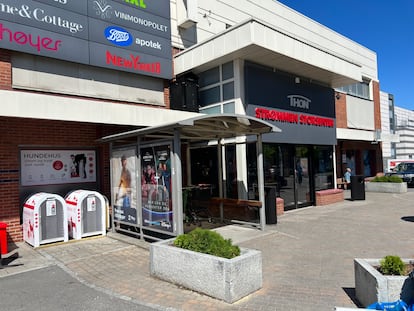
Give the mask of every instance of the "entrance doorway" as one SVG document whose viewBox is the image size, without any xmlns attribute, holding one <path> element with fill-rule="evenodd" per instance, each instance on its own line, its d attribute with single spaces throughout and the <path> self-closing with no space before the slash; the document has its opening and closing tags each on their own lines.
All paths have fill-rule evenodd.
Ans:
<svg viewBox="0 0 414 311">
<path fill-rule="evenodd" d="M 296 146 L 292 148 L 293 156 L 294 173 L 293 184 L 293 196 L 287 192 L 285 202 L 285 210 L 288 209 L 298 208 L 311 205 L 312 203 L 311 196 L 311 191 L 310 156 L 309 147 L 305 146 Z"/>
<path fill-rule="evenodd" d="M 263 147 L 265 188 L 270 187 L 276 187 L 277 196 L 284 199 L 284 210 L 290 210 L 312 205 L 315 201 L 315 191 L 333 188 L 333 151 L 332 146 L 310 145 L 296 145 L 265 143 Z M 256 193 L 255 191 L 257 176 L 255 175 L 256 167 L 254 160 L 255 148 L 253 143 L 248 146 L 248 175 L 249 197 L 254 198 Z"/>
<path fill-rule="evenodd" d="M 264 158 L 265 174 L 265 186 L 269 186 L 276 185 L 277 189 L 277 195 L 284 199 L 285 210 L 289 210 L 312 205 L 311 186 L 312 184 L 310 170 L 310 154 L 308 146 L 280 145 L 269 144 L 265 146 Z"/>
</svg>

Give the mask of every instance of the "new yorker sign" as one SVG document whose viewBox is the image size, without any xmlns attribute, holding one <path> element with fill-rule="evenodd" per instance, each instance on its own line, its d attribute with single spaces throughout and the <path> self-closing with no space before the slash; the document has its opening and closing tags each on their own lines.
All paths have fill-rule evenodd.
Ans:
<svg viewBox="0 0 414 311">
<path fill-rule="evenodd" d="M 172 69 L 170 15 L 169 0 L 42 0 L 0 0 L 0 48 L 7 49 L 74 62 L 168 79 L 172 78 Z"/>
</svg>

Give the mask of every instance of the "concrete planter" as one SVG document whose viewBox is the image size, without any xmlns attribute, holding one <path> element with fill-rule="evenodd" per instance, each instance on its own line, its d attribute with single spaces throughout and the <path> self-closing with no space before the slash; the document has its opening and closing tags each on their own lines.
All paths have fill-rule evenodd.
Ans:
<svg viewBox="0 0 414 311">
<path fill-rule="evenodd" d="M 365 183 L 365 188 L 366 192 L 372 192 L 399 193 L 403 193 L 407 192 L 407 183 L 405 182 L 401 183 L 381 182 L 369 182 Z"/>
<path fill-rule="evenodd" d="M 366 307 L 376 302 L 394 302 L 401 299 L 407 302 L 412 300 L 414 291 L 414 282 L 406 276 L 395 276 L 383 275 L 374 267 L 380 265 L 380 259 L 354 259 L 355 285 L 355 291 L 356 297 L 361 304 Z M 403 259 L 404 264 L 414 260 L 407 259 Z"/>
<path fill-rule="evenodd" d="M 261 252 L 257 250 L 241 248 L 241 255 L 232 259 L 227 259 L 201 253 L 194 252 L 176 247 L 172 245 L 173 239 L 152 243 L 150 247 L 150 274 L 153 276 L 210 296 L 224 301 L 228 303 L 232 303 L 257 290 L 262 287 L 262 259 Z"/>
</svg>

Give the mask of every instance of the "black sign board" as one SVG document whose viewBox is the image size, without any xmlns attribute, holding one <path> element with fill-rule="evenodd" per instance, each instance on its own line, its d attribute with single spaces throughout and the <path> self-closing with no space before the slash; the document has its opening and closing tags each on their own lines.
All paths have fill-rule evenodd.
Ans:
<svg viewBox="0 0 414 311">
<path fill-rule="evenodd" d="M 81 14 L 85 15 L 85 12 L 87 12 L 87 1 L 71 0 L 33 0 L 36 2 L 40 2 L 52 6 L 63 9 L 63 10 L 70 11 Z"/>
<path fill-rule="evenodd" d="M 245 96 L 247 104 L 246 113 L 273 124 L 282 130 L 282 134 L 276 133 L 266 134 L 262 137 L 264 142 L 293 143 L 301 144 L 332 145 L 336 144 L 336 127 L 335 112 L 334 89 L 313 83 L 304 79 L 297 80 L 294 76 L 286 73 L 276 72 L 271 68 L 251 63 L 246 63 L 245 70 Z"/>
<path fill-rule="evenodd" d="M 291 111 L 303 112 L 322 116 L 326 117 L 335 118 L 335 112 L 334 89 L 320 85 L 301 79 L 295 82 L 295 76 L 273 71 L 271 68 L 266 68 L 257 64 L 246 63 L 245 69 L 246 89 L 246 98 L 247 104 L 252 105 L 263 106 Z"/>
<path fill-rule="evenodd" d="M 37 55 L 108 68 L 167 79 L 172 77 L 171 37 L 169 0 L 127 0 L 123 1 L 97 0 L 80 1 L 76 0 L 3 0 L 0 4 L 0 48 L 14 50 Z"/>
</svg>

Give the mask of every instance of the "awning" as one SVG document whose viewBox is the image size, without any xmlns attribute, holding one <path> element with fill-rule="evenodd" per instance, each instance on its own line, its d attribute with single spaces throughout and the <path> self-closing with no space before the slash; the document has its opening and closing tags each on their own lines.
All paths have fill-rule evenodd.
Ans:
<svg viewBox="0 0 414 311">
<path fill-rule="evenodd" d="M 205 114 L 192 118 L 186 119 L 176 122 L 158 126 L 143 128 L 103 137 L 98 141 L 103 142 L 114 142 L 121 143 L 136 142 L 136 137 L 141 137 L 165 139 L 174 137 L 174 130 L 179 130 L 181 140 L 196 142 L 229 138 L 244 136 L 256 135 L 273 132 L 281 132 L 281 130 L 269 123 L 254 117 L 245 115 L 229 114 Z"/>
<path fill-rule="evenodd" d="M 266 133 L 277 132 L 281 132 L 281 130 L 271 124 L 254 117 L 245 115 L 229 114 L 200 114 L 199 116 L 160 126 L 147 127 L 108 136 L 101 138 L 99 141 L 103 143 L 110 143 L 114 146 L 130 145 L 138 143 L 139 139 L 144 142 L 148 142 L 152 140 L 170 139 L 174 141 L 172 160 L 177 170 L 178 174 L 172 174 L 172 186 L 176 189 L 182 189 L 181 160 L 180 144 L 184 142 L 193 143 L 203 143 L 211 141 L 215 141 L 219 142 L 222 139 L 234 138 L 242 136 L 257 136 L 257 168 L 259 199 L 262 205 L 265 206 L 264 193 L 264 187 L 262 145 L 261 135 Z M 173 210 L 177 218 L 174 220 L 174 227 L 180 235 L 183 231 L 182 193 L 180 191 L 172 193 Z M 265 208 L 260 208 L 260 223 L 247 223 L 256 226 L 263 230 L 265 226 Z M 223 198 L 223 180 L 219 177 L 219 196 Z M 219 176 L 222 176 L 222 157 L 219 155 Z M 220 154 L 221 147 L 217 144 L 218 154 Z M 222 215 L 223 206 L 220 205 Z"/>
<path fill-rule="evenodd" d="M 355 83 L 362 81 L 362 69 L 361 65 L 350 59 L 314 44 L 300 40 L 265 23 L 254 19 L 250 19 L 224 31 L 206 40 L 184 50 L 174 56 L 174 71 L 176 75 L 192 72 L 196 74 L 226 62 L 236 59 L 241 59 L 257 63 L 296 75 L 321 82 L 332 87 L 338 87 Z"/>
</svg>

